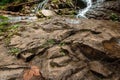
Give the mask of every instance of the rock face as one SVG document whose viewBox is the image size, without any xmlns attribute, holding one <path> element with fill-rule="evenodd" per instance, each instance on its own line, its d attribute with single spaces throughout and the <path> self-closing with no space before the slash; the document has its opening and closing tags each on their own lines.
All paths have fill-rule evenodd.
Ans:
<svg viewBox="0 0 120 80">
<path fill-rule="evenodd" d="M 29 57 L 29 54 L 33 54 L 33 58 L 31 62 L 33 65 L 37 65 L 40 69 L 42 74 L 45 79 L 46 80 L 97 80 L 101 79 L 103 80 L 107 80 L 105 79 L 112 80 L 119 80 L 120 78 L 118 75 L 120 74 L 120 68 L 119 59 L 120 59 L 119 55 L 120 45 L 119 41 L 120 27 L 120 23 L 119 22 L 115 22 L 102 20 L 101 21 L 90 19 L 92 20 L 86 19 L 72 19 L 64 17 L 55 17 L 41 22 L 40 21 L 25 25 L 20 27 L 18 34 L 20 35 L 15 35 L 11 38 L 9 46 L 22 49 L 21 50 L 18 56 L 22 56 L 21 58 L 25 60 L 27 60 L 25 58 Z M 23 56 L 23 53 L 24 54 L 28 54 L 28 56 Z M 112 46 L 116 46 L 118 48 L 116 48 Z"/>
<path fill-rule="evenodd" d="M 97 0 L 98 1 L 94 1 L 93 4 L 92 8 L 87 12 L 87 16 L 90 18 L 101 19 L 108 19 L 106 20 L 110 19 L 113 20 L 120 21 L 120 12 L 119 14 L 120 10 L 120 0 L 106 0 L 102 2 L 102 0 L 99 0 L 101 2 L 97 2 L 99 1 Z"/>
</svg>

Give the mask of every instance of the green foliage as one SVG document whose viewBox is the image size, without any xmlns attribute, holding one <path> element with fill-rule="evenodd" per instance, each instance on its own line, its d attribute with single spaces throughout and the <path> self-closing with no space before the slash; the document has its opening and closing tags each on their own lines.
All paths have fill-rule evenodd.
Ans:
<svg viewBox="0 0 120 80">
<path fill-rule="evenodd" d="M 9 24 L 8 22 L 0 22 L 0 26 L 5 26 Z"/>
<path fill-rule="evenodd" d="M 9 3 L 16 2 L 22 2 L 27 0 L 1 0 L 0 3 L 0 5 L 5 5 Z"/>
<path fill-rule="evenodd" d="M 4 4 L 10 3 L 16 0 L 1 0 L 0 5 L 6 5 Z"/>
<path fill-rule="evenodd" d="M 58 45 L 61 46 L 65 46 L 67 44 L 64 42 L 62 42 Z"/>
<path fill-rule="evenodd" d="M 2 15 L 0 15 L 0 20 L 9 20 L 9 18 Z"/>
<path fill-rule="evenodd" d="M 49 39 L 41 46 L 43 47 L 47 47 L 55 44 L 57 42 L 53 39 Z"/>
<path fill-rule="evenodd" d="M 10 24 L 7 22 L 0 22 L 0 34 L 6 31 L 7 29 L 6 25 Z"/>
<path fill-rule="evenodd" d="M 58 3 L 60 1 L 58 0 L 52 0 L 52 3 Z"/>
<path fill-rule="evenodd" d="M 10 42 L 10 38 L 15 34 L 17 34 L 18 29 L 19 25 L 14 25 L 10 26 L 12 25 L 7 22 L 1 22 L 0 25 L 0 36 L 5 36 L 4 41 L 6 45 L 7 46 L 8 46 Z M 8 24 L 9 24 L 9 25 L 8 26 Z"/>
<path fill-rule="evenodd" d="M 50 39 L 46 41 L 48 42 L 46 43 L 51 44 L 55 44 L 55 40 L 51 39 Z"/>
<path fill-rule="evenodd" d="M 9 20 L 8 17 L 7 17 L 0 15 L 0 22 L 1 20 L 0 25 L 0 35 L 7 30 L 7 27 L 6 27 L 9 23 L 6 21 Z"/>
<path fill-rule="evenodd" d="M 2 7 L 0 4 L 0 10 L 3 10 L 7 7 L 2 5 Z"/>
<path fill-rule="evenodd" d="M 7 32 L 15 32 L 15 30 L 20 26 L 18 25 L 13 25 L 9 27 L 8 26 L 9 22 L 0 22 L 0 33 Z"/>
<path fill-rule="evenodd" d="M 113 13 L 110 15 L 110 19 L 113 21 L 118 21 L 119 20 L 119 16 L 117 14 Z"/>
<path fill-rule="evenodd" d="M 20 26 L 16 24 L 17 25 L 13 25 L 9 27 L 10 30 L 14 30 L 18 28 Z"/>
<path fill-rule="evenodd" d="M 13 54 L 14 55 L 19 55 L 17 54 L 21 51 L 20 50 L 19 48 L 13 48 L 15 47 L 9 49 L 9 53 Z"/>
</svg>

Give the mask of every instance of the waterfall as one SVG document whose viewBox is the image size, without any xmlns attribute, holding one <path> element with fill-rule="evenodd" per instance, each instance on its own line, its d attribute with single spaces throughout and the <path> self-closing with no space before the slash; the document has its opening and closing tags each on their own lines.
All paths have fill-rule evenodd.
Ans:
<svg viewBox="0 0 120 80">
<path fill-rule="evenodd" d="M 79 17 L 86 18 L 87 18 L 86 15 L 86 14 L 90 9 L 93 5 L 92 2 L 92 0 L 81 0 L 86 3 L 87 3 L 87 7 L 81 10 L 80 9 L 76 17 L 79 18 Z M 42 0 L 44 1 L 40 2 L 35 11 L 36 12 L 41 9 L 44 9 L 46 4 L 47 4 L 49 0 Z M 97 4 L 104 2 L 106 0 L 97 0 L 96 3 Z"/>
<path fill-rule="evenodd" d="M 79 10 L 77 17 L 77 18 L 80 17 L 87 18 L 85 15 L 90 8 L 91 8 L 92 4 L 92 0 L 82 0 L 87 3 L 87 7 L 81 10 Z"/>
<path fill-rule="evenodd" d="M 43 0 L 43 1 L 39 3 L 35 11 L 36 12 L 41 9 L 44 9 L 44 7 L 48 2 L 50 0 Z"/>
</svg>

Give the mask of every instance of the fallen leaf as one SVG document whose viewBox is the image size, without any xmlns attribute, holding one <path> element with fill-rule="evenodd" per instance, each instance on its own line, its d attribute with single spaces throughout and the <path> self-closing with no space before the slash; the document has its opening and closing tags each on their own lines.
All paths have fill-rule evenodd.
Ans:
<svg viewBox="0 0 120 80">
<path fill-rule="evenodd" d="M 41 76 L 40 73 L 40 71 L 38 67 L 36 66 L 31 66 L 31 69 L 30 70 L 26 70 L 23 76 L 23 79 L 25 80 L 29 80 L 34 76 Z"/>
<path fill-rule="evenodd" d="M 33 75 L 38 76 L 40 76 L 40 71 L 38 67 L 36 66 L 32 66 L 31 69 L 33 71 Z"/>
</svg>

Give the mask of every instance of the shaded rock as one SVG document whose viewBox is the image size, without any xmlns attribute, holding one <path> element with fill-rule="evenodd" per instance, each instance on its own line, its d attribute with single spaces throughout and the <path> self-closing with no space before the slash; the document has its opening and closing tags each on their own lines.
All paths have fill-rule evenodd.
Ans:
<svg viewBox="0 0 120 80">
<path fill-rule="evenodd" d="M 18 54 L 18 57 L 22 59 L 26 62 L 30 61 L 35 55 L 34 53 L 20 53 L 22 54 Z"/>
<path fill-rule="evenodd" d="M 103 41 L 103 45 L 107 53 L 110 57 L 116 58 L 120 58 L 120 38 L 111 38 L 111 39 L 107 41 Z"/>
<path fill-rule="evenodd" d="M 91 70 L 102 75 L 102 76 L 107 77 L 113 73 L 105 66 L 99 62 L 95 61 L 89 63 L 90 67 L 90 71 Z"/>
</svg>

